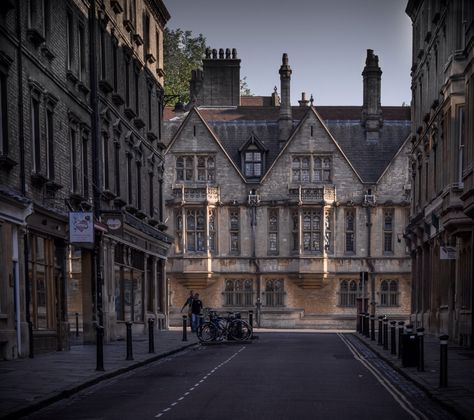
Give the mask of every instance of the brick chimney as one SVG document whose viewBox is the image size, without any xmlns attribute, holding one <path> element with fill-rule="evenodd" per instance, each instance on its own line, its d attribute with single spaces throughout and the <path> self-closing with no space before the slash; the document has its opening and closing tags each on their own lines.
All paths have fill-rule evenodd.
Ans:
<svg viewBox="0 0 474 420">
<path fill-rule="evenodd" d="M 240 59 L 237 58 L 237 53 L 236 49 L 219 49 L 219 53 L 216 49 L 207 48 L 203 62 L 203 71 L 198 70 L 192 71 L 192 78 L 190 84 L 190 96 L 197 106 L 236 106 L 240 105 Z"/>
<path fill-rule="evenodd" d="M 373 50 L 369 49 L 368 48 L 366 61 L 364 69 L 362 73 L 363 79 L 363 105 L 361 119 L 361 124 L 366 130 L 366 136 L 367 140 L 378 140 L 379 136 L 379 131 L 383 124 L 381 104 L 381 78 L 382 72 L 378 63 L 378 56 L 374 55 Z"/>
<path fill-rule="evenodd" d="M 280 111 L 278 123 L 279 129 L 279 137 L 280 149 L 286 142 L 291 134 L 293 123 L 290 96 L 290 84 L 292 71 L 288 63 L 288 56 L 285 52 L 282 57 L 282 64 L 279 71 L 281 86 L 281 94 Z"/>
</svg>

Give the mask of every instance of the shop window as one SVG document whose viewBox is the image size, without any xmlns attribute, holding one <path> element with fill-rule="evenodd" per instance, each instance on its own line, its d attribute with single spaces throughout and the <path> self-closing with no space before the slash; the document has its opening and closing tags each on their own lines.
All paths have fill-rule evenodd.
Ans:
<svg viewBox="0 0 474 420">
<path fill-rule="evenodd" d="M 54 281 L 53 277 L 54 273 L 53 268 L 54 257 L 53 252 L 53 242 L 49 239 L 34 235 L 29 235 L 28 240 L 29 256 L 28 267 L 30 301 L 30 315 L 34 329 L 53 329 L 55 325 L 55 313 L 54 308 L 55 296 Z"/>
<path fill-rule="evenodd" d="M 117 319 L 124 321 L 143 322 L 144 316 L 144 265 L 145 257 L 144 253 L 129 247 L 120 244 L 115 246 L 115 262 L 114 266 L 115 276 L 115 307 Z"/>
<path fill-rule="evenodd" d="M 249 306 L 253 306 L 253 280 L 233 279 L 228 279 L 225 281 L 224 300 L 224 306 L 237 306 L 242 307 Z"/>
<path fill-rule="evenodd" d="M 265 284 L 265 305 L 269 307 L 279 307 L 284 306 L 284 281 L 280 279 L 274 279 L 272 280 L 267 280 Z"/>
</svg>

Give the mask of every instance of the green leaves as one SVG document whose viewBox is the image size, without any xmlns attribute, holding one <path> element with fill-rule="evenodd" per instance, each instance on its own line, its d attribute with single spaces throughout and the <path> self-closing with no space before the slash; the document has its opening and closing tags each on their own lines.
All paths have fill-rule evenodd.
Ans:
<svg viewBox="0 0 474 420">
<path fill-rule="evenodd" d="M 165 28 L 164 37 L 164 60 L 165 82 L 165 95 L 177 95 L 168 101 L 168 105 L 173 105 L 179 100 L 185 102 L 189 102 L 189 84 L 192 70 L 202 67 L 202 59 L 204 55 L 206 47 L 206 38 L 201 34 L 195 37 L 193 36 L 191 31 L 185 31 L 179 28 L 174 30 Z"/>
</svg>

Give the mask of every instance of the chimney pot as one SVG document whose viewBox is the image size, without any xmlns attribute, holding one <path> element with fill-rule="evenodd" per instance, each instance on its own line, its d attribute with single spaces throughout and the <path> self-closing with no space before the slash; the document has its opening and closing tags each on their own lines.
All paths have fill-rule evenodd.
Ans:
<svg viewBox="0 0 474 420">
<path fill-rule="evenodd" d="M 218 50 L 214 49 L 212 51 L 212 57 L 213 59 L 217 59 L 217 51 Z"/>
<path fill-rule="evenodd" d="M 231 57 L 231 53 L 229 48 L 226 48 L 225 53 L 225 57 L 226 59 L 230 59 Z"/>
<path fill-rule="evenodd" d="M 219 50 L 219 59 L 224 59 L 224 50 L 225 49 L 221 48 Z"/>
<path fill-rule="evenodd" d="M 233 48 L 232 51 L 232 57 L 233 59 L 237 59 L 237 52 L 236 48 Z"/>
</svg>

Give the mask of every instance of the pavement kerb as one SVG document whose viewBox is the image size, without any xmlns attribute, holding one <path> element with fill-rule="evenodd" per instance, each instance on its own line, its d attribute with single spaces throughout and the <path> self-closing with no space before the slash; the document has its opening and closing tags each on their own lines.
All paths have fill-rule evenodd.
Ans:
<svg viewBox="0 0 474 420">
<path fill-rule="evenodd" d="M 190 343 L 173 350 L 154 355 L 144 360 L 110 371 L 67 389 L 63 390 L 55 395 L 46 398 L 29 405 L 21 409 L 7 414 L 6 416 L 0 417 L 0 420 L 13 420 L 32 413 L 46 407 L 63 399 L 65 399 L 87 388 L 114 377 L 169 356 L 180 352 L 188 348 L 199 345 L 199 343 Z"/>
<path fill-rule="evenodd" d="M 420 382 L 415 378 L 411 376 L 401 368 L 394 363 L 391 359 L 386 357 L 384 353 L 380 352 L 378 348 L 369 344 L 361 337 L 357 333 L 352 333 L 352 336 L 356 337 L 358 340 L 375 353 L 376 353 L 378 357 L 382 359 L 386 362 L 395 370 L 399 373 L 406 379 L 410 381 L 423 391 L 430 398 L 435 401 L 439 404 L 451 414 L 457 418 L 461 420 L 467 419 L 465 415 L 464 415 L 449 402 L 445 399 L 442 399 L 437 396 L 438 392 L 434 392 L 424 384 Z"/>
</svg>

